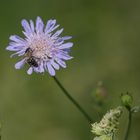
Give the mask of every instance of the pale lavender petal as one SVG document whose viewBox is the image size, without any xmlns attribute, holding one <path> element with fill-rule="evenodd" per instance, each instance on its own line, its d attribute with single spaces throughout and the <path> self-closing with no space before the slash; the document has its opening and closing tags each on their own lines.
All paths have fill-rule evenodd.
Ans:
<svg viewBox="0 0 140 140">
<path fill-rule="evenodd" d="M 60 45 L 65 41 L 61 38 L 58 38 L 55 43 L 55 45 L 59 46 Z"/>
<path fill-rule="evenodd" d="M 55 59 L 56 61 L 61 67 L 66 68 L 66 63 L 62 60 L 58 58 Z"/>
<path fill-rule="evenodd" d="M 53 28 L 57 28 L 55 27 L 56 21 L 57 20 L 49 20 L 47 23 L 45 30 L 46 33 L 49 33 L 55 29 Z"/>
<path fill-rule="evenodd" d="M 33 69 L 34 68 L 30 67 L 27 72 L 28 75 L 31 75 L 33 73 Z"/>
<path fill-rule="evenodd" d="M 11 42 L 10 41 L 9 46 L 19 47 L 22 46 L 26 46 L 26 42 L 22 43 L 16 42 Z"/>
<path fill-rule="evenodd" d="M 32 35 L 31 33 L 30 36 L 27 32 L 23 31 L 22 31 L 25 36 L 26 36 L 29 40 Z"/>
<path fill-rule="evenodd" d="M 26 21 L 28 20 L 23 19 L 25 20 L 21 20 L 23 21 L 21 22 L 24 29 L 27 34 L 29 35 L 33 32 L 32 31 L 28 22 Z"/>
<path fill-rule="evenodd" d="M 60 57 L 58 58 L 65 60 L 69 60 L 73 58 L 74 57 L 72 57 L 65 53 L 60 53 L 56 55 L 58 56 L 56 57 Z"/>
<path fill-rule="evenodd" d="M 16 55 L 21 56 L 25 54 L 25 50 L 20 50 L 22 51 L 19 51 L 11 55 L 10 57 L 12 57 Z"/>
<path fill-rule="evenodd" d="M 54 38 L 58 36 L 62 33 L 63 29 L 63 28 L 57 31 L 56 32 L 52 37 Z"/>
<path fill-rule="evenodd" d="M 32 20 L 30 20 L 30 26 L 33 33 L 35 30 L 34 24 Z"/>
<path fill-rule="evenodd" d="M 53 60 L 51 60 L 51 63 L 53 67 L 57 70 L 59 70 L 60 66 Z"/>
<path fill-rule="evenodd" d="M 24 59 L 20 61 L 15 64 L 15 68 L 17 69 L 21 69 L 25 63 L 26 61 L 26 59 Z"/>
<path fill-rule="evenodd" d="M 38 67 L 36 68 L 37 67 L 33 67 L 33 69 L 36 73 L 40 73 L 40 71 Z"/>
<path fill-rule="evenodd" d="M 50 62 L 47 62 L 47 67 L 48 71 L 51 76 L 55 76 L 55 71 L 53 67 L 51 66 Z"/>
<path fill-rule="evenodd" d="M 71 48 L 73 45 L 73 43 L 69 42 L 64 44 L 63 44 L 58 48 L 60 49 L 64 49 Z"/>
<path fill-rule="evenodd" d="M 44 67 L 43 62 L 39 65 L 39 69 L 40 73 L 43 73 L 44 71 Z"/>
<path fill-rule="evenodd" d="M 36 22 L 36 32 L 38 32 L 42 33 L 44 28 L 44 24 L 41 18 L 39 17 L 37 17 Z"/>
<path fill-rule="evenodd" d="M 10 35 L 10 40 L 20 43 L 24 43 L 26 41 L 20 37 L 16 35 L 12 35 L 11 37 Z"/>
<path fill-rule="evenodd" d="M 22 46 L 10 46 L 10 45 L 5 49 L 7 50 L 14 51 L 18 51 L 22 49 L 24 47 Z"/>
<path fill-rule="evenodd" d="M 51 29 L 51 32 L 58 28 L 60 25 L 57 25 L 55 26 Z"/>
<path fill-rule="evenodd" d="M 58 38 L 55 43 L 56 45 L 60 45 L 66 40 L 68 40 L 72 38 L 71 36 L 66 36 L 64 37 Z"/>
<path fill-rule="evenodd" d="M 52 27 L 56 24 L 56 20 L 54 20 L 50 19 L 47 23 L 46 27 L 46 31 Z"/>
<path fill-rule="evenodd" d="M 64 40 L 68 40 L 72 38 L 72 36 L 65 36 L 61 38 Z"/>
<path fill-rule="evenodd" d="M 26 45 L 26 43 L 22 43 L 10 42 L 8 47 L 5 49 L 13 51 L 18 51 L 27 47 L 25 47 Z"/>
</svg>

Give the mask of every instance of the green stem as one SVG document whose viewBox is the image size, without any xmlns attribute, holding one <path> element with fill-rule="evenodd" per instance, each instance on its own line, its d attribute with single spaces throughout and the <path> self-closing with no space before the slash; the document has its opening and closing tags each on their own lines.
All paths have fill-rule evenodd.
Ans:
<svg viewBox="0 0 140 140">
<path fill-rule="evenodd" d="M 130 131 L 132 120 L 132 114 L 131 109 L 128 109 L 129 114 L 128 119 L 128 124 L 126 133 L 125 138 L 124 140 L 128 140 L 128 138 Z"/>
<path fill-rule="evenodd" d="M 56 77 L 53 77 L 58 86 L 60 87 L 63 92 L 68 98 L 77 108 L 85 117 L 91 124 L 92 122 L 92 120 L 86 112 L 79 104 L 68 92 L 64 87 L 59 81 Z"/>
</svg>

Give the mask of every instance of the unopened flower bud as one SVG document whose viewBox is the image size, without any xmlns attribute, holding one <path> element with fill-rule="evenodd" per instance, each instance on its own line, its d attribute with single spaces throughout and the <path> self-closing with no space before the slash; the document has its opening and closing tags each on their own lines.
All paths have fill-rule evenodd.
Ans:
<svg viewBox="0 0 140 140">
<path fill-rule="evenodd" d="M 130 109 L 133 101 L 133 97 L 129 94 L 127 93 L 122 95 L 121 96 L 121 101 L 124 106 L 128 109 Z"/>
</svg>

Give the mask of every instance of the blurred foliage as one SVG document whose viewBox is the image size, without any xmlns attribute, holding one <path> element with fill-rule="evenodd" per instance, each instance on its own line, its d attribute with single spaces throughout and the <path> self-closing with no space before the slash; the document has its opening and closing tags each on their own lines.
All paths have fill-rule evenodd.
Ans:
<svg viewBox="0 0 140 140">
<path fill-rule="evenodd" d="M 72 48 L 71 55 L 74 56 L 74 60 L 68 62 L 68 68 L 57 71 L 57 76 L 66 88 L 79 102 L 89 113 L 92 118 L 97 121 L 101 119 L 97 113 L 90 93 L 96 88 L 96 83 L 99 81 L 103 81 L 106 86 L 108 94 L 108 101 L 101 108 L 101 113 L 105 112 L 109 109 L 119 104 L 120 93 L 124 93 L 128 91 L 133 94 L 136 104 L 140 104 L 140 80 L 139 76 L 140 70 L 139 54 L 140 50 L 140 15 L 140 0 L 119 0 L 115 1 L 107 0 L 40 0 L 1 0 L 0 3 L 0 61 L 1 64 L 0 69 L 0 119 L 3 125 L 2 134 L 3 140 L 59 140 L 89 140 L 93 139 L 90 129 L 91 127 L 85 119 L 80 113 L 63 94 L 51 77 L 46 73 L 43 75 L 34 74 L 29 77 L 26 73 L 26 68 L 19 70 L 14 70 L 14 65 L 19 58 L 9 59 L 10 53 L 4 50 L 8 44 L 10 35 L 15 34 L 22 36 L 22 28 L 20 23 L 23 18 L 28 19 L 34 19 L 38 16 L 42 17 L 46 23 L 46 21 L 51 18 L 56 18 L 58 23 L 65 29 L 63 35 L 72 35 L 73 37 L 74 47 Z M 133 116 L 133 123 L 130 136 L 131 140 L 140 140 L 139 126 L 140 120 L 140 114 Z M 119 139 L 124 138 L 125 129 L 127 125 L 127 121 L 125 115 L 123 116 L 120 124 Z"/>
</svg>

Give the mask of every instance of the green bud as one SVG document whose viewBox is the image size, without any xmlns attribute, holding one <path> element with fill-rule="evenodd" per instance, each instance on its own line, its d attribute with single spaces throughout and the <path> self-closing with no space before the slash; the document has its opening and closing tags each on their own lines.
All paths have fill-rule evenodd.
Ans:
<svg viewBox="0 0 140 140">
<path fill-rule="evenodd" d="M 130 109 L 132 105 L 133 99 L 133 97 L 128 93 L 121 95 L 121 101 L 124 106 L 128 109 Z"/>
</svg>

